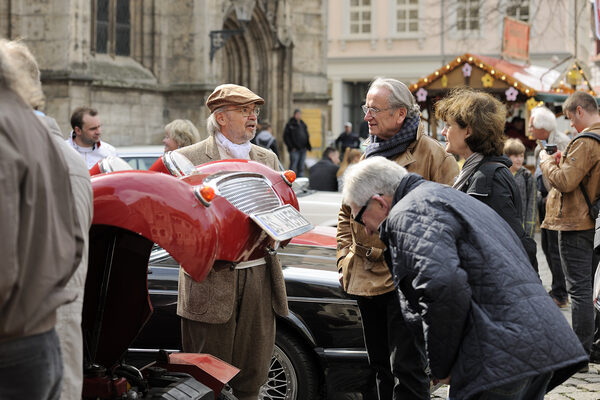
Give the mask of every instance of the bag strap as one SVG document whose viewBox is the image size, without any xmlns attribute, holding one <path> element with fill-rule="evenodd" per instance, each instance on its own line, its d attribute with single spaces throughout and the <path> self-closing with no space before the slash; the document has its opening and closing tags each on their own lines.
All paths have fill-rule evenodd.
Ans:
<svg viewBox="0 0 600 400">
<path fill-rule="evenodd" d="M 592 219 L 593 220 L 597 219 L 596 218 L 593 214 L 592 207 L 593 207 L 587 192 L 582 182 L 580 182 L 579 186 L 581 190 L 586 202 L 588 206 L 588 213 Z M 599 142 L 600 142 L 600 135 L 597 134 L 592 132 L 585 132 L 583 133 L 582 133 L 572 140 L 571 145 L 576 140 L 581 138 L 586 137 L 594 139 Z"/>
</svg>

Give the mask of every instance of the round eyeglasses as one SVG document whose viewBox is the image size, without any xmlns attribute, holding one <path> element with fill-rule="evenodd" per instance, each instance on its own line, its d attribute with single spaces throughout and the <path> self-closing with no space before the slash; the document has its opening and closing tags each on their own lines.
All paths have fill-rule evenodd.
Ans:
<svg viewBox="0 0 600 400">
<path fill-rule="evenodd" d="M 252 108 L 248 106 L 243 106 L 239 107 L 236 107 L 229 110 L 233 110 L 240 111 L 241 115 L 245 117 L 249 117 L 253 115 L 257 117 L 259 116 L 260 112 L 260 107 L 256 107 Z"/>
</svg>

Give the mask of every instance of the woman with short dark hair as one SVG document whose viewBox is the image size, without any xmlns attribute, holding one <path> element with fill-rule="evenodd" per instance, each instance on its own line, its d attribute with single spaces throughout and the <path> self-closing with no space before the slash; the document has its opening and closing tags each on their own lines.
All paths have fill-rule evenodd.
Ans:
<svg viewBox="0 0 600 400">
<path fill-rule="evenodd" d="M 436 117 L 444 121 L 445 126 L 442 132 L 446 139 L 446 151 L 465 159 L 463 167 L 453 186 L 455 188 L 475 197 L 492 208 L 510 225 L 521 241 L 533 266 L 537 272 L 536 247 L 535 241 L 526 235 L 523 227 L 521 198 L 513 176 L 509 169 L 512 163 L 507 157 L 502 154 L 504 143 L 503 135 L 506 118 L 506 107 L 498 100 L 489 94 L 466 88 L 454 90 L 449 96 L 436 103 Z"/>
</svg>

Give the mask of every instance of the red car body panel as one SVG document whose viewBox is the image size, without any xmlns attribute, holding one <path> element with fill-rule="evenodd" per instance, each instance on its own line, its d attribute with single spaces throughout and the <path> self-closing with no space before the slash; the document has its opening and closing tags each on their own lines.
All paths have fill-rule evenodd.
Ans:
<svg viewBox="0 0 600 400">
<path fill-rule="evenodd" d="M 190 185 L 167 174 L 143 171 L 124 171 L 92 176 L 92 185 L 94 193 L 94 213 L 93 224 L 116 226 L 139 234 L 164 248 L 179 261 L 188 274 L 199 281 L 206 277 L 215 260 L 218 240 L 218 225 L 213 212 L 209 210 L 196 198 Z"/>
</svg>

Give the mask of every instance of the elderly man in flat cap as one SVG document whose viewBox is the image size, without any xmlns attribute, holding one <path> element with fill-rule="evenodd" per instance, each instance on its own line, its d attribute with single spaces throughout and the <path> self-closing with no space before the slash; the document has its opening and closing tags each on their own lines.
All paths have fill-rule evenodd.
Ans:
<svg viewBox="0 0 600 400">
<path fill-rule="evenodd" d="M 275 313 L 284 317 L 288 313 L 285 289 L 281 266 L 276 254 L 270 254 L 264 259 L 237 264 L 214 265 L 205 281 L 199 283 L 194 281 L 181 269 L 179 276 L 179 288 L 178 315 L 182 317 L 182 342 L 184 352 L 210 353 L 242 370 L 231 382 L 234 394 L 240 400 L 257 399 L 260 387 L 266 381 L 275 339 Z M 264 100 L 245 87 L 231 84 L 226 84 L 217 87 L 208 98 L 206 104 L 212 113 L 206 122 L 210 138 L 178 150 L 196 165 L 223 159 L 247 159 L 256 161 L 279 170 L 278 158 L 273 152 L 250 143 L 255 134 L 260 105 L 264 104 Z"/>
</svg>

